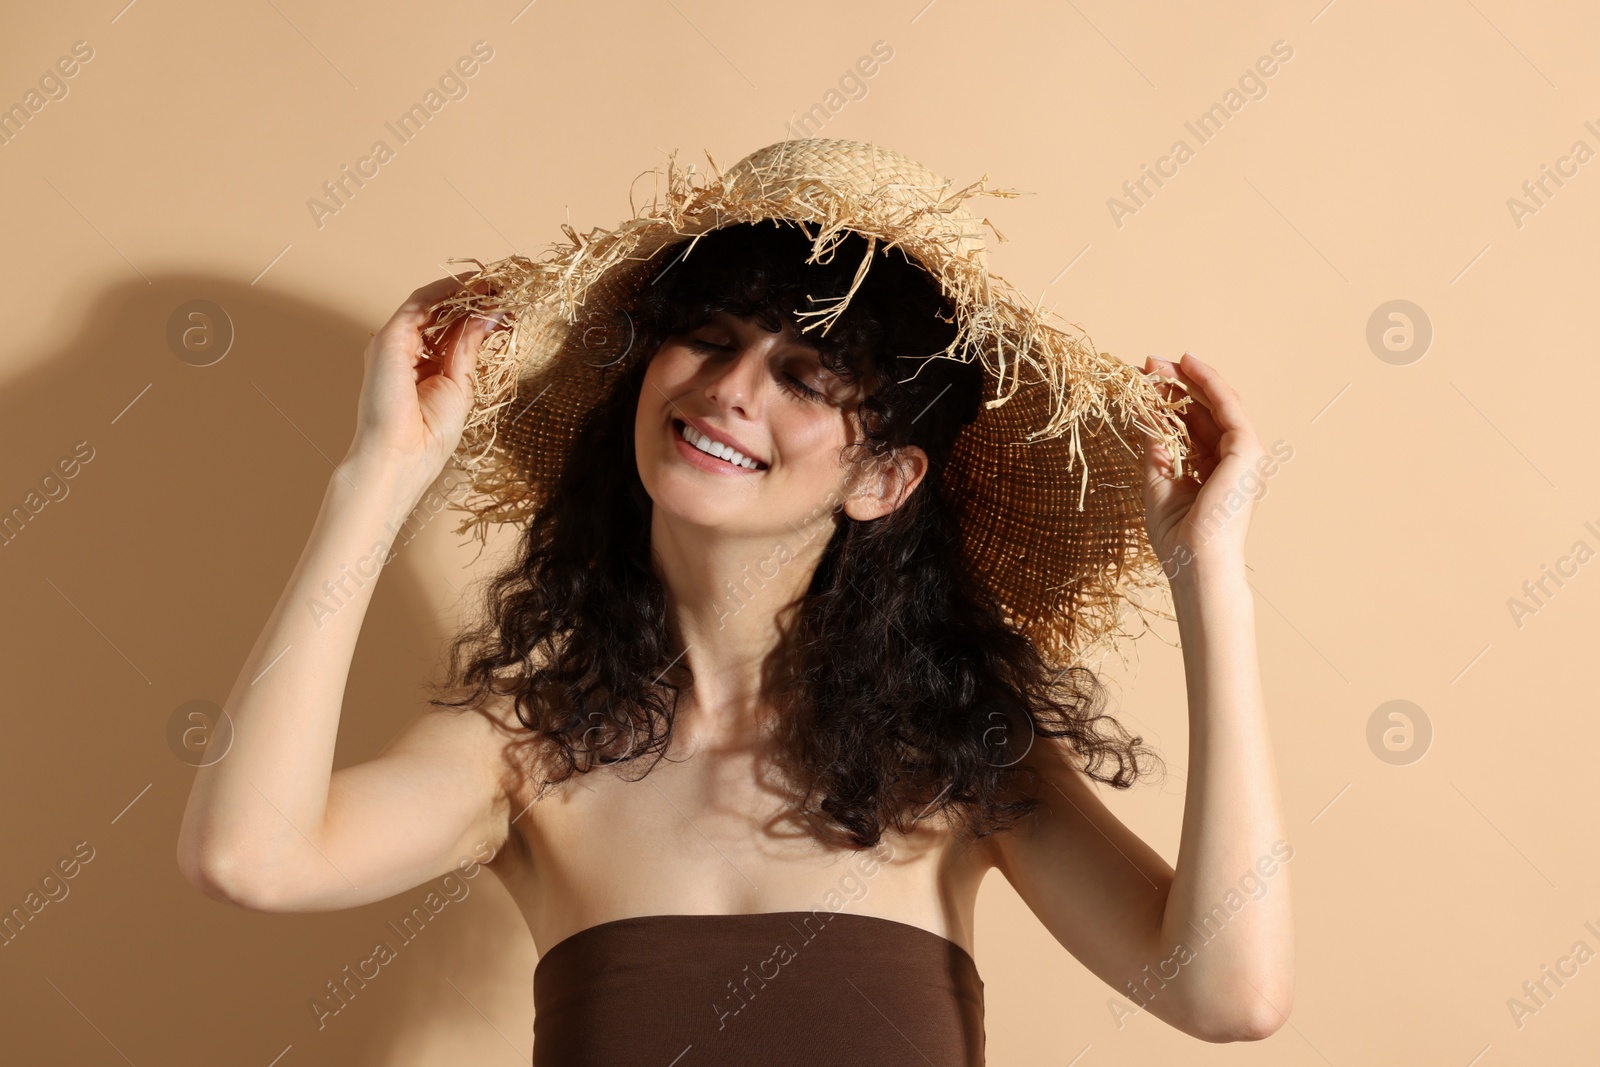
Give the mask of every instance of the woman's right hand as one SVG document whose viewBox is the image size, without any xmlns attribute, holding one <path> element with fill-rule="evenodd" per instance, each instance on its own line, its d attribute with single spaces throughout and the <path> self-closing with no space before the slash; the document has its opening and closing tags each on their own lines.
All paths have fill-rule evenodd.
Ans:
<svg viewBox="0 0 1600 1067">
<path fill-rule="evenodd" d="M 445 277 L 414 291 L 364 349 L 364 378 L 358 403 L 357 428 L 346 462 L 392 465 L 414 474 L 423 491 L 444 468 L 458 442 L 475 397 L 475 365 L 482 343 L 489 333 L 500 326 L 499 315 L 488 319 L 475 316 L 461 320 L 435 342 L 440 356 L 435 360 L 420 331 L 429 323 L 429 307 L 466 287 L 454 278 Z M 476 292 L 486 291 L 484 282 L 470 287 Z"/>
</svg>

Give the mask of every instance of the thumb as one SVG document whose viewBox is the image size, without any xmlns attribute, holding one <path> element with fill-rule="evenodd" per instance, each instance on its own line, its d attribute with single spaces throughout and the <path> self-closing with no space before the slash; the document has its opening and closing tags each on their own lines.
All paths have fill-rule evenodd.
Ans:
<svg viewBox="0 0 1600 1067">
<path fill-rule="evenodd" d="M 486 316 L 473 316 L 468 327 L 463 330 L 451 352 L 448 365 L 443 372 L 460 387 L 468 398 L 475 396 L 475 372 L 479 355 L 490 334 L 501 327 L 505 317 L 502 312 L 496 311 Z"/>
</svg>

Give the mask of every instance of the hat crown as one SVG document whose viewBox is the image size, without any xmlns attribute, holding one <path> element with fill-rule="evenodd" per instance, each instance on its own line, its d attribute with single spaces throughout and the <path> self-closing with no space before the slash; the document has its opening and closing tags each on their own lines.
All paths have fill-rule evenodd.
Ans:
<svg viewBox="0 0 1600 1067">
<path fill-rule="evenodd" d="M 954 190 L 951 181 L 898 151 L 854 140 L 813 138 L 780 141 L 750 153 L 721 175 L 728 198 L 783 206 L 774 213 L 786 218 L 831 223 L 839 217 L 834 200 L 846 190 L 857 203 L 865 202 L 865 217 L 855 218 L 849 228 L 888 240 L 903 239 L 908 231 L 937 242 L 947 252 L 986 267 L 986 255 L 980 220 L 962 204 L 966 190 Z"/>
</svg>

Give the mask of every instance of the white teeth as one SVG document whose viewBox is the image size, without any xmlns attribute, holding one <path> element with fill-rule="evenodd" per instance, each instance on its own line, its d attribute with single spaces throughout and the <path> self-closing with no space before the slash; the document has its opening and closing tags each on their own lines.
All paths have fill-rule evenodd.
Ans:
<svg viewBox="0 0 1600 1067">
<path fill-rule="evenodd" d="M 699 450 L 729 462 L 753 470 L 758 468 L 756 462 L 733 449 L 712 440 L 684 422 L 681 436 Z"/>
</svg>

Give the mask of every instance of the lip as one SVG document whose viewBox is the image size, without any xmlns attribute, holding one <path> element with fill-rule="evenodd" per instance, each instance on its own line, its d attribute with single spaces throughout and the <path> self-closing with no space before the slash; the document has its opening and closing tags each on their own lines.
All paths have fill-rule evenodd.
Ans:
<svg viewBox="0 0 1600 1067">
<path fill-rule="evenodd" d="M 697 419 L 681 416 L 683 421 L 711 439 L 735 450 L 765 467 L 770 465 L 747 447 L 726 433 L 713 428 Z"/>
<path fill-rule="evenodd" d="M 735 465 L 701 451 L 687 441 L 677 429 L 677 423 L 682 421 L 714 440 L 737 450 L 759 463 L 763 462 L 723 434 L 711 432 L 702 424 L 694 420 L 675 418 L 669 421 L 669 428 L 676 448 L 687 461 L 707 471 L 728 475 L 751 475 L 763 473 L 766 468 L 750 469 Z"/>
</svg>

